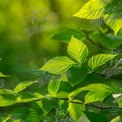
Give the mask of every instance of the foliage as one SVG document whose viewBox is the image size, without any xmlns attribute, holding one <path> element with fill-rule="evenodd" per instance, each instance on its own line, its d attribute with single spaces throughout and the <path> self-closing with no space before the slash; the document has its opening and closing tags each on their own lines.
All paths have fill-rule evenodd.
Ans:
<svg viewBox="0 0 122 122">
<path fill-rule="evenodd" d="M 118 31 L 122 28 L 122 14 L 121 12 L 122 8 L 122 4 L 121 0 L 117 0 L 115 4 L 115 1 L 113 0 L 91 0 L 87 2 L 78 13 L 73 16 L 75 16 L 87 19 L 96 19 L 103 18 L 103 19 L 107 25 L 113 29 L 115 34 L 116 35 Z"/>
<path fill-rule="evenodd" d="M 19 75 L 24 77 L 28 74 L 33 76 L 28 78 L 31 79 L 19 83 L 11 88 L 4 88 L 0 87 L 0 121 L 3 122 L 70 122 L 117 122 L 122 120 L 122 82 L 121 72 L 122 74 L 121 57 L 122 57 L 121 52 L 110 52 L 111 50 L 116 51 L 121 50 L 122 40 L 122 34 L 120 29 L 122 28 L 122 4 L 121 0 L 113 1 L 115 0 L 90 0 L 84 4 L 80 11 L 73 16 L 81 18 L 82 22 L 84 18 L 84 20 L 89 23 L 87 20 L 97 20 L 102 19 L 106 25 L 101 25 L 96 29 L 90 27 L 90 29 L 86 29 L 83 23 L 74 25 L 77 26 L 81 26 L 84 28 L 75 27 L 74 29 L 71 23 L 69 23 L 69 27 L 62 22 L 62 26 L 67 26 L 64 28 L 61 27 L 54 35 L 54 31 L 51 32 L 49 31 L 41 37 L 46 36 L 51 33 L 51 40 L 56 40 L 55 43 L 64 42 L 62 43 L 61 54 L 48 60 L 41 68 L 28 70 L 28 69 L 22 67 L 17 69 L 12 68 L 12 70 L 16 72 L 12 80 L 16 80 L 16 73 L 20 73 Z M 37 43 L 35 47 L 33 41 L 37 40 L 34 35 L 31 39 L 32 45 L 36 51 L 35 52 L 36 56 L 39 56 L 38 50 L 40 50 L 40 46 L 37 50 L 39 43 Z M 4 75 L 4 73 L 0 72 L 0 83 L 5 83 L 4 79 L 11 78 L 11 74 Z M 48 41 L 51 46 L 44 49 L 48 52 L 53 45 Z M 67 45 L 67 53 L 62 53 L 65 46 L 63 45 Z M 49 22 L 46 26 L 50 26 L 51 22 L 51 17 Z M 52 4 L 56 3 L 56 0 L 51 0 Z M 55 12 L 57 9 L 57 7 L 53 6 Z M 115 35 L 112 34 L 111 29 L 113 29 Z M 45 44 L 43 41 L 42 45 L 43 49 Z M 0 58 L 1 64 L 4 63 Z M 56 18 L 53 15 L 52 19 Z M 39 23 L 40 25 L 45 22 Z M 72 21 L 77 23 L 77 21 Z"/>
<path fill-rule="evenodd" d="M 24 120 L 28 121 L 37 122 L 41 120 L 48 121 L 56 121 L 57 117 L 56 118 L 55 114 L 50 115 L 52 111 L 54 114 L 58 108 L 65 110 L 68 110 L 68 113 L 61 113 L 65 116 L 59 115 L 63 117 L 64 120 L 66 116 L 71 116 L 72 119 L 77 122 L 83 121 L 92 122 L 92 119 L 89 118 L 87 114 L 93 112 L 95 112 L 94 106 L 96 106 L 102 103 L 106 104 L 105 99 L 107 99 L 112 96 L 112 94 L 116 93 L 117 90 L 121 90 L 119 87 L 116 91 L 113 86 L 110 86 L 104 83 L 90 83 L 90 85 L 82 86 L 81 82 L 85 82 L 84 80 L 88 78 L 89 73 L 92 75 L 90 71 L 91 69 L 93 73 L 96 68 L 97 68 L 114 58 L 115 58 L 116 55 L 108 54 L 99 54 L 95 56 L 92 56 L 88 61 L 88 49 L 86 45 L 81 41 L 73 37 L 72 37 L 70 42 L 69 42 L 67 50 L 71 58 L 64 56 L 60 56 L 50 59 L 40 70 L 48 71 L 49 73 L 54 74 L 52 78 L 46 88 L 48 92 L 41 94 L 41 90 L 37 92 L 30 92 L 25 89 L 31 85 L 37 84 L 39 82 L 37 81 L 29 81 L 23 82 L 17 85 L 14 89 L 14 90 L 5 89 L 1 89 L 0 94 L 0 107 L 11 106 L 16 106 L 19 104 L 23 104 L 22 107 L 24 108 L 18 107 L 20 108 L 14 108 L 7 113 L 5 113 L 1 116 L 2 122 L 4 122 L 8 120 L 13 121 L 19 121 Z M 70 79 L 68 80 L 67 74 L 67 71 L 71 69 L 71 71 L 75 70 L 73 73 L 71 77 L 75 77 L 77 78 L 72 80 L 74 81 L 72 83 Z M 88 67 L 87 68 L 85 76 L 85 78 L 82 74 L 82 66 Z M 81 72 L 80 77 L 82 78 L 78 79 L 76 76 L 77 74 L 76 70 L 74 69 L 77 69 L 79 73 Z M 61 76 L 55 79 L 53 78 L 56 74 Z M 66 78 L 67 78 L 67 82 L 62 79 L 62 76 Z M 93 105 L 93 108 L 89 108 L 90 106 L 92 107 Z M 105 113 L 101 113 L 104 115 L 105 117 Z M 104 108 L 105 107 L 101 107 L 101 109 Z M 111 121 L 115 121 L 115 118 L 114 120 Z M 86 91 L 88 92 L 83 92 Z M 84 93 L 86 94 L 81 94 Z M 49 116 L 48 118 L 46 117 Z"/>
</svg>

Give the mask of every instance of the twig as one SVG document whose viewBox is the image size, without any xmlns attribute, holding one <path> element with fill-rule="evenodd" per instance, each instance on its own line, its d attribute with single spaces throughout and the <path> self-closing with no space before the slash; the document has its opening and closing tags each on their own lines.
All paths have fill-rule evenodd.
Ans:
<svg viewBox="0 0 122 122">
<path fill-rule="evenodd" d="M 110 49 L 104 47 L 95 43 L 88 35 L 85 31 L 86 30 L 82 30 L 85 34 L 87 39 L 94 45 L 100 48 L 105 50 L 110 51 Z"/>
<path fill-rule="evenodd" d="M 122 109 L 121 107 L 113 106 L 106 106 L 102 107 L 104 106 L 99 106 L 92 104 L 86 104 L 86 106 L 89 106 L 97 108 L 101 110 L 106 109 Z"/>
<path fill-rule="evenodd" d="M 105 77 L 105 75 L 94 72 L 92 72 L 93 74 L 103 77 Z M 110 77 L 110 78 L 114 79 L 118 79 L 118 80 L 122 79 L 122 78 L 112 77 L 114 76 Z"/>
</svg>

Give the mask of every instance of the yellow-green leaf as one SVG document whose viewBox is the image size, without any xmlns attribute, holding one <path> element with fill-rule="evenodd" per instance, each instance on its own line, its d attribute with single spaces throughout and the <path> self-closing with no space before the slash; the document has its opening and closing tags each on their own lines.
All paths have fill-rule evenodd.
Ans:
<svg viewBox="0 0 122 122">
<path fill-rule="evenodd" d="M 0 73 L 0 77 L 10 77 L 8 75 L 4 75 L 1 71 Z"/>
<path fill-rule="evenodd" d="M 104 91 L 90 92 L 87 93 L 85 97 L 85 104 L 98 101 L 102 101 L 113 92 L 109 90 L 106 90 Z"/>
<path fill-rule="evenodd" d="M 37 82 L 35 81 L 24 81 L 26 82 L 22 82 L 15 87 L 14 90 L 15 93 L 19 93 L 21 91 L 25 89 L 31 85 Z"/>
<path fill-rule="evenodd" d="M 81 117 L 84 113 L 82 112 L 85 110 L 85 106 L 83 104 L 69 103 L 68 110 L 70 114 L 71 117 L 77 122 Z"/>
<path fill-rule="evenodd" d="M 111 13 L 113 14 L 108 14 L 104 15 L 104 19 L 106 24 L 112 29 L 113 29 L 115 34 L 116 36 L 118 32 L 122 27 L 122 18 L 118 17 L 120 18 L 117 17 L 120 16 L 116 13 Z M 120 12 L 120 14 L 121 14 L 121 13 Z"/>
<path fill-rule="evenodd" d="M 73 59 L 77 62 L 81 64 L 85 62 L 88 55 L 88 49 L 86 45 L 81 41 L 73 37 L 72 36 L 71 40 L 68 45 L 68 49 L 67 50 L 72 59 Z"/>
<path fill-rule="evenodd" d="M 12 105 L 16 103 L 16 96 L 15 96 L 11 94 L 3 94 L 5 95 L 0 95 L 0 107 L 4 107 Z"/>
<path fill-rule="evenodd" d="M 75 62 L 69 58 L 64 56 L 57 56 L 59 57 L 55 57 L 47 61 L 47 63 L 40 69 L 46 71 L 53 74 L 62 74 L 66 72 L 72 65 L 76 64 L 76 62 Z"/>
<path fill-rule="evenodd" d="M 105 1 L 101 0 L 91 0 L 89 1 L 83 6 L 79 12 L 74 15 L 74 16 L 86 19 L 97 19 L 103 16 L 104 15 L 104 11 L 105 7 L 106 6 Z"/>
<path fill-rule="evenodd" d="M 117 55 L 109 54 L 100 54 L 96 55 L 90 58 L 88 62 L 88 66 L 92 69 L 92 71 L 96 68 L 104 64 L 116 56 Z"/>
</svg>

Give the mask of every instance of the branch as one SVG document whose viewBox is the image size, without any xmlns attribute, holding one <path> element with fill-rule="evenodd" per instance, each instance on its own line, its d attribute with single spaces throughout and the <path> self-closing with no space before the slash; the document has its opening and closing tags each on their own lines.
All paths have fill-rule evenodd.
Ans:
<svg viewBox="0 0 122 122">
<path fill-rule="evenodd" d="M 110 49 L 104 47 L 95 43 L 88 35 L 85 31 L 86 30 L 81 30 L 85 33 L 87 40 L 88 40 L 94 45 L 100 48 L 105 50 L 110 51 Z"/>
<path fill-rule="evenodd" d="M 105 77 L 105 75 L 94 72 L 92 72 L 93 74 L 103 77 Z M 122 78 L 119 78 L 111 76 L 110 78 L 115 79 L 121 80 Z"/>
<path fill-rule="evenodd" d="M 90 107 L 90 106 L 93 107 L 97 108 L 101 110 L 110 109 L 122 109 L 122 107 L 114 106 L 99 106 L 92 104 L 85 104 L 85 106 Z M 67 102 L 72 103 L 78 104 L 82 104 L 84 103 L 80 102 L 69 101 L 68 98 L 60 98 L 60 100 L 67 100 Z"/>
<path fill-rule="evenodd" d="M 99 106 L 92 104 L 86 104 L 86 106 L 89 106 L 97 108 L 101 110 L 108 109 L 122 109 L 121 107 L 113 106 L 104 106 L 106 107 Z"/>
</svg>

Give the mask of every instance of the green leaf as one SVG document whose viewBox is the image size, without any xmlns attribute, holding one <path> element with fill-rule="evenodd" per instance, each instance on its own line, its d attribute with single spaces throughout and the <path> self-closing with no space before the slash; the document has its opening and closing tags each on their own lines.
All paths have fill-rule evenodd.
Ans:
<svg viewBox="0 0 122 122">
<path fill-rule="evenodd" d="M 101 34 L 97 33 L 95 33 L 91 35 L 90 38 L 96 43 L 100 43 L 98 44 L 104 47 L 109 49 L 113 49 L 117 47 L 122 44 L 122 36 L 120 35 L 115 36 L 115 35 L 109 33 L 109 34 L 104 33 L 106 34 L 100 33 Z"/>
<path fill-rule="evenodd" d="M 14 121 L 13 119 L 12 122 L 26 122 L 24 121 L 31 122 L 39 122 L 39 120 L 38 113 L 36 111 L 31 108 L 28 107 L 30 106 L 26 107 L 21 106 L 21 107 L 14 108 L 10 113 L 11 116 L 14 117 Z"/>
<path fill-rule="evenodd" d="M 68 110 L 71 117 L 77 122 L 84 113 L 82 112 L 85 111 L 85 106 L 81 104 L 69 103 Z"/>
<path fill-rule="evenodd" d="M 0 89 L 0 94 L 9 94 L 16 95 L 14 92 L 14 91 L 7 89 Z"/>
<path fill-rule="evenodd" d="M 51 80 L 48 85 L 48 91 L 52 96 L 56 96 L 59 91 L 59 90 L 61 86 L 62 81 L 61 83 L 61 81 L 57 81 Z"/>
<path fill-rule="evenodd" d="M 57 56 L 59 57 L 55 57 L 47 61 L 47 63 L 40 69 L 46 71 L 53 74 L 60 74 L 65 73 L 71 66 L 72 68 L 72 65 L 76 64 L 74 61 L 67 57 L 63 56 Z"/>
<path fill-rule="evenodd" d="M 9 115 L 1 120 L 3 121 L 1 122 L 8 122 L 8 120 L 12 117 Z"/>
<path fill-rule="evenodd" d="M 45 114 L 46 116 L 47 114 L 52 108 L 56 108 L 57 106 L 58 101 L 54 99 L 48 99 L 44 98 L 40 101 L 38 101 L 36 102 L 39 108 L 41 108 Z"/>
<path fill-rule="evenodd" d="M 89 0 L 81 9 L 79 12 L 74 15 L 74 16 L 86 19 L 97 19 L 103 16 L 104 14 L 104 10 L 106 5 L 105 1 L 101 0 Z"/>
<path fill-rule="evenodd" d="M 93 112 L 88 112 L 87 110 L 86 114 L 90 121 L 91 122 L 110 122 L 108 118 L 108 114 L 106 110 L 106 112 L 99 112 L 99 109 L 97 113 L 97 111 Z M 92 110 L 94 111 L 93 108 Z M 111 117 L 111 114 L 110 115 Z"/>
<path fill-rule="evenodd" d="M 56 95 L 57 97 L 58 98 L 68 98 L 69 92 L 63 91 L 58 91 L 60 92 Z"/>
<path fill-rule="evenodd" d="M 117 93 L 115 97 L 115 94 L 113 94 L 114 99 L 116 99 L 115 102 L 116 103 L 117 103 L 119 107 L 122 107 L 122 98 L 121 94 L 118 94 L 117 96 Z"/>
<path fill-rule="evenodd" d="M 84 33 L 83 32 L 72 29 L 65 29 L 63 30 L 62 30 L 54 35 L 52 38 L 59 41 L 64 42 L 69 42 L 72 36 L 72 35 L 76 38 L 80 40 L 85 40 L 85 38 L 86 38 Z"/>
<path fill-rule="evenodd" d="M 104 18 L 107 25 L 114 30 L 115 35 L 117 35 L 118 31 L 122 28 L 122 17 L 120 18 L 117 17 L 119 16 L 118 13 L 111 13 L 113 14 L 108 14 L 104 15 Z M 119 14 L 121 14 L 120 12 Z"/>
<path fill-rule="evenodd" d="M 108 90 L 111 91 L 112 90 L 108 85 L 99 83 L 97 84 L 91 84 L 81 88 L 82 90 L 95 91 L 104 91 Z"/>
<path fill-rule="evenodd" d="M 16 103 L 16 97 L 14 95 L 8 94 L 3 94 L 5 95 L 0 95 L 0 107 L 3 107 L 12 105 Z"/>
<path fill-rule="evenodd" d="M 73 86 L 83 81 L 87 75 L 88 73 L 88 68 L 85 66 L 81 66 L 80 68 L 78 67 L 72 67 L 68 70 L 70 73 L 69 75 L 67 72 L 68 82 Z"/>
<path fill-rule="evenodd" d="M 75 90 L 69 94 L 69 99 L 71 99 L 78 95 L 80 92 L 85 91 L 97 92 L 101 92 L 99 91 L 103 92 L 108 91 L 112 92 L 112 90 L 109 86 L 104 84 L 99 83 L 97 84 L 91 84 L 84 87 L 82 87 L 78 89 Z"/>
<path fill-rule="evenodd" d="M 30 92 L 25 92 L 23 93 L 17 97 L 17 98 L 16 102 L 19 103 L 23 103 L 30 102 L 36 100 L 41 100 L 39 99 L 43 98 L 43 96 L 39 97 L 41 96 L 37 97 L 37 95 L 35 96 L 36 95 Z"/>
<path fill-rule="evenodd" d="M 116 1 L 117 2 L 110 0 L 89 0 L 81 9 L 79 12 L 74 15 L 74 16 L 86 19 L 96 19 L 103 18 L 105 23 L 111 28 L 114 30 L 115 36 L 118 32 L 122 27 L 122 15 L 121 10 L 122 12 L 121 5 L 122 4 L 120 0 Z"/>
<path fill-rule="evenodd" d="M 1 71 L 0 73 L 0 77 L 10 77 L 8 75 L 4 75 Z"/>
<path fill-rule="evenodd" d="M 13 122 L 21 122 L 21 119 L 16 119 L 18 120 L 13 120 Z"/>
<path fill-rule="evenodd" d="M 84 114 L 83 114 L 78 121 L 79 122 L 92 122 L 90 121 L 89 121 L 88 117 Z M 95 117 L 95 119 L 96 119 L 96 118 Z"/>
<path fill-rule="evenodd" d="M 86 96 L 85 97 L 85 104 L 98 101 L 102 101 L 113 92 L 109 91 L 111 90 L 105 90 L 107 91 L 102 91 L 98 92 L 100 91 L 96 92 L 88 92 Z"/>
<path fill-rule="evenodd" d="M 63 88 L 65 88 L 63 87 L 67 85 L 63 84 L 66 82 L 58 81 L 51 80 L 48 85 L 48 91 L 51 95 L 52 97 L 63 98 L 67 98 L 69 94 L 67 91 L 63 91 L 62 87 Z"/>
<path fill-rule="evenodd" d="M 44 96 L 42 94 L 38 93 L 33 93 L 35 97 L 40 98 L 44 98 Z"/>
<path fill-rule="evenodd" d="M 73 90 L 73 87 L 71 87 L 71 85 L 68 82 L 60 81 L 60 80 L 54 81 L 52 83 L 50 87 L 50 89 L 49 89 L 49 87 L 48 87 L 48 92 L 51 94 L 51 96 L 53 96 L 53 97 L 57 97 L 57 98 L 68 98 L 69 93 Z M 55 82 L 56 82 L 56 85 Z M 50 83 L 49 83 L 50 84 Z M 60 85 L 59 85 L 60 84 Z M 50 90 L 50 91 L 49 90 Z"/>
<path fill-rule="evenodd" d="M 28 122 L 39 122 L 40 121 L 39 118 L 38 114 L 35 110 L 31 109 L 30 108 L 30 112 L 26 119 Z"/>
<path fill-rule="evenodd" d="M 115 117 L 115 118 L 110 121 L 112 122 L 121 122 L 122 118 L 122 116 L 119 116 Z"/>
<path fill-rule="evenodd" d="M 116 56 L 117 55 L 107 54 L 100 54 L 96 55 L 90 58 L 88 62 L 88 66 L 92 69 L 92 71 L 96 68 L 104 64 Z"/>
<path fill-rule="evenodd" d="M 24 81 L 26 82 L 22 82 L 15 87 L 14 90 L 15 93 L 18 93 L 25 89 L 31 85 L 35 83 L 37 83 L 37 81 Z"/>
<path fill-rule="evenodd" d="M 72 103 L 76 103 L 76 104 L 80 103 L 84 104 L 83 103 L 82 101 L 77 99 L 75 99 L 71 100 Z"/>
<path fill-rule="evenodd" d="M 9 112 L 12 117 L 13 115 L 16 119 L 20 119 L 23 120 L 24 118 L 24 121 L 30 112 L 30 108 L 29 107 L 21 106 L 17 106 L 19 107 L 15 107 Z"/>
<path fill-rule="evenodd" d="M 72 59 L 73 59 L 77 62 L 81 64 L 85 62 L 88 55 L 88 49 L 86 45 L 81 41 L 73 37 L 72 36 L 71 40 L 68 45 L 68 49 L 67 50 Z"/>
<path fill-rule="evenodd" d="M 122 27 L 122 12 L 120 11 L 122 11 L 121 7 L 122 9 L 122 2 L 119 0 L 117 1 L 111 1 L 111 4 L 108 4 L 106 7 L 105 11 L 105 15 L 103 16 L 106 24 L 111 28 L 114 30 L 115 36 Z"/>
<path fill-rule="evenodd" d="M 67 75 L 69 70 L 65 73 L 61 74 L 59 78 L 58 79 L 59 81 L 63 81 L 68 82 L 68 81 L 67 77 L 68 79 Z"/>
</svg>

